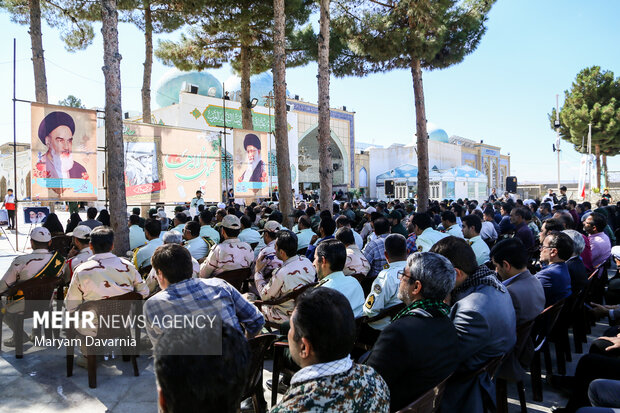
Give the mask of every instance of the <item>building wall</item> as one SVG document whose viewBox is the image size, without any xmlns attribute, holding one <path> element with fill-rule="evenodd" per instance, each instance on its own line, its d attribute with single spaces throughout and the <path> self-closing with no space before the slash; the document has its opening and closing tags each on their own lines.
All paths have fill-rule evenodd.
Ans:
<svg viewBox="0 0 620 413">
<path fill-rule="evenodd" d="M 368 152 L 364 152 L 362 153 L 356 153 L 354 158 L 355 160 L 354 188 L 357 189 L 362 188 L 366 188 L 365 192 L 368 193 L 369 189 L 371 185 L 370 179 L 370 157 Z M 360 182 L 360 172 L 363 167 L 366 172 L 366 179 L 364 182 Z"/>
<path fill-rule="evenodd" d="M 377 176 L 403 164 L 408 164 L 417 165 L 417 154 L 415 145 L 399 145 L 386 148 L 369 148 L 369 167 L 370 197 L 375 197 L 379 196 L 375 185 Z M 462 155 L 460 146 L 432 140 L 428 140 L 429 162 L 429 167 L 432 168 L 436 166 L 439 169 L 447 169 L 462 165 Z"/>
</svg>

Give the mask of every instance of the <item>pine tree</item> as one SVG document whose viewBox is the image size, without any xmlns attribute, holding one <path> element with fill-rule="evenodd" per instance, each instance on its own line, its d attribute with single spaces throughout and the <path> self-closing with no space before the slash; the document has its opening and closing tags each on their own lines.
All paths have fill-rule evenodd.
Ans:
<svg viewBox="0 0 620 413">
<path fill-rule="evenodd" d="M 582 153 L 587 153 L 587 139 L 589 124 L 592 123 L 592 147 L 596 156 L 597 178 L 597 186 L 601 189 L 601 155 L 606 168 L 606 157 L 620 154 L 620 78 L 614 78 L 614 73 L 610 71 L 604 71 L 598 66 L 593 66 L 582 70 L 578 73 L 570 89 L 565 91 L 565 101 L 563 106 L 560 110 L 560 137 L 574 145 L 575 150 Z M 556 118 L 556 111 L 554 108 L 549 116 L 551 127 L 555 130 L 554 122 Z"/>
</svg>

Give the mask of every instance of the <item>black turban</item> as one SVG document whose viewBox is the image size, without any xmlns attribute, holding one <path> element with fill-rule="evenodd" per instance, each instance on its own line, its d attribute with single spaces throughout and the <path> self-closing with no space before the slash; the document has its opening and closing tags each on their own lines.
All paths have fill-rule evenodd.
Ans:
<svg viewBox="0 0 620 413">
<path fill-rule="evenodd" d="M 253 134 L 248 134 L 245 136 L 244 143 L 244 149 L 246 149 L 246 151 L 249 145 L 253 146 L 259 150 L 261 150 L 261 144 L 260 140 L 257 135 Z"/>
<path fill-rule="evenodd" d="M 46 144 L 45 139 L 53 130 L 60 126 L 67 126 L 70 130 L 73 135 L 75 131 L 75 125 L 74 121 L 70 115 L 64 112 L 56 111 L 50 113 L 44 118 L 40 124 L 38 131 L 38 136 L 44 145 Z"/>
</svg>

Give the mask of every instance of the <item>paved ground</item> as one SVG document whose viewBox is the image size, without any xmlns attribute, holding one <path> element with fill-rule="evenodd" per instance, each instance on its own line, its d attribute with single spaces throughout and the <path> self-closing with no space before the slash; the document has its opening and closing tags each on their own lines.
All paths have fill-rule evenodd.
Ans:
<svg viewBox="0 0 620 413">
<path fill-rule="evenodd" d="M 102 412 L 129 412 L 136 413 L 157 412 L 156 388 L 152 358 L 141 357 L 137 360 L 141 375 L 134 378 L 130 363 L 125 363 L 119 358 L 101 362 L 97 370 L 98 386 L 95 390 L 88 387 L 86 370 L 76 366 L 72 377 L 66 378 L 65 358 L 62 350 L 53 355 L 47 350 L 33 348 L 30 342 L 25 347 L 24 359 L 16 360 L 13 349 L 3 347 L 0 356 L 0 413 L 26 412 L 30 413 L 75 412 L 97 413 Z M 544 385 L 544 403 L 528 403 L 528 410 L 532 412 L 548 412 L 550 407 L 556 404 L 564 405 L 567 397 Z M 0 275 L 4 273 L 15 254 L 6 237 L 2 236 L 0 240 Z M 510 412 L 519 412 L 517 392 L 514 386 L 508 385 Z M 594 329 L 589 341 L 599 336 L 605 330 L 605 324 L 598 324 Z M 264 380 L 271 378 L 271 360 L 265 360 Z M 568 374 L 572 374 L 580 355 L 574 355 L 572 363 L 567 363 Z M 19 241 L 20 249 L 24 247 L 26 239 L 26 231 L 20 231 Z M 531 390 L 528 380 L 526 392 L 527 399 L 531 401 Z M 11 334 L 7 327 L 3 325 L 3 337 L 7 338 Z M 64 223 L 68 217 L 68 213 L 60 212 L 60 220 Z M 10 233 L 11 243 L 15 245 L 14 234 Z M 265 398 L 270 401 L 270 394 L 266 388 Z M 31 325 L 27 321 L 25 330 L 30 331 Z M 22 230 L 29 227 L 22 225 Z"/>
</svg>

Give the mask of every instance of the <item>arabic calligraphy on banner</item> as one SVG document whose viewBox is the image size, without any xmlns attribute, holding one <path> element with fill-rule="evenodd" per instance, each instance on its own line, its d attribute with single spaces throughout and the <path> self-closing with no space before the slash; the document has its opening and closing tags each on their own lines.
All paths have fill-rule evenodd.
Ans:
<svg viewBox="0 0 620 413">
<path fill-rule="evenodd" d="M 124 125 L 125 172 L 127 200 L 155 202 L 184 202 L 190 200 L 197 190 L 202 190 L 204 201 L 219 201 L 221 196 L 220 149 L 220 138 L 217 132 L 203 131 L 127 122 Z"/>
<path fill-rule="evenodd" d="M 228 108 L 224 111 L 224 107 L 213 105 L 208 105 L 202 114 L 203 117 L 209 126 L 224 127 L 224 112 L 226 115 L 226 127 L 238 129 L 242 129 L 242 115 L 240 109 Z M 275 116 L 273 115 L 263 114 L 252 111 L 253 126 L 255 131 L 265 132 L 269 132 L 275 128 Z"/>
</svg>

